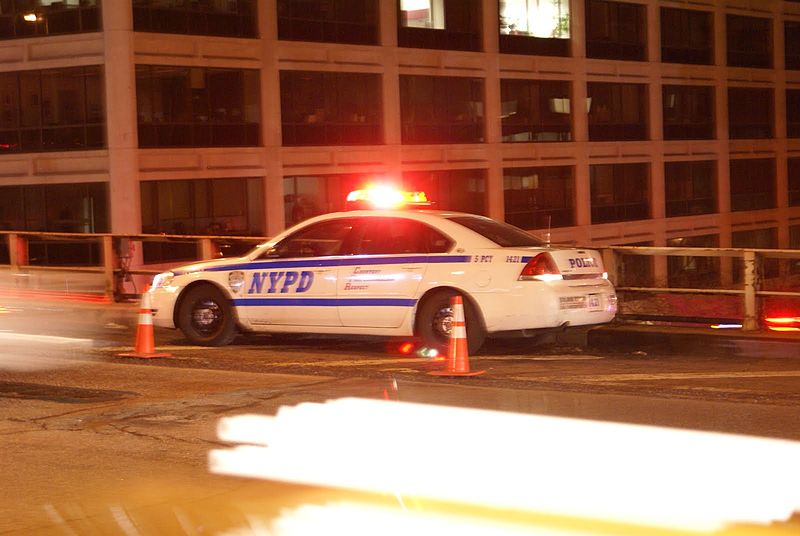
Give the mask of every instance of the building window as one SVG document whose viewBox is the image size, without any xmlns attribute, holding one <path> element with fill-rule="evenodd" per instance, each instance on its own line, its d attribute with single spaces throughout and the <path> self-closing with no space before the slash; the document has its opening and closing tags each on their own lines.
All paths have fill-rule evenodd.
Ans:
<svg viewBox="0 0 800 536">
<path fill-rule="evenodd" d="M 70 0 L 57 2 L 50 0 L 35 0 L 19 1 L 3 0 L 0 4 L 0 39 L 26 38 L 40 36 L 93 32 L 100 31 L 100 13 L 97 0 Z"/>
<path fill-rule="evenodd" d="M 668 287 L 673 288 L 717 288 L 720 283 L 720 258 L 704 256 L 668 256 Z M 685 248 L 719 248 L 719 234 L 695 236 L 667 239 L 666 247 Z"/>
<path fill-rule="evenodd" d="M 109 231 L 108 185 L 104 182 L 13 186 L 0 186 L 0 230 L 43 232 L 91 233 L 105 233 Z M 56 241 L 31 238 L 28 244 L 29 264 L 36 265 L 95 266 L 101 263 L 100 244 L 95 241 L 78 240 L 74 241 Z"/>
<path fill-rule="evenodd" d="M 643 61 L 647 60 L 646 47 L 646 9 L 644 5 L 602 0 L 586 0 L 586 35 L 587 57 L 592 58 L 626 60 Z"/>
<path fill-rule="evenodd" d="M 282 130 L 284 146 L 335 145 L 368 145 L 381 144 L 383 140 L 381 95 L 381 80 L 379 74 L 334 72 L 280 71 Z"/>
<path fill-rule="evenodd" d="M 785 65 L 786 69 L 796 70 L 800 70 L 800 21 L 785 21 L 784 25 Z"/>
<path fill-rule="evenodd" d="M 729 139 L 765 139 L 774 137 L 774 101 L 773 90 L 768 88 L 756 88 L 732 87 L 728 90 Z"/>
<path fill-rule="evenodd" d="M 644 140 L 648 139 L 647 98 L 647 86 L 639 84 L 591 82 L 587 84 L 589 116 L 589 137 L 591 141 L 611 141 Z"/>
<path fill-rule="evenodd" d="M 369 182 L 374 179 L 374 174 L 332 174 L 330 175 L 310 175 L 287 176 L 283 181 L 285 225 L 288 227 L 315 216 L 322 214 L 344 210 L 346 197 L 349 192 L 362 188 Z"/>
<path fill-rule="evenodd" d="M 499 0 L 500 25 L 499 48 L 501 53 L 529 54 L 555 56 L 570 56 L 570 21 L 569 0 Z"/>
<path fill-rule="evenodd" d="M 505 221 L 524 229 L 548 229 L 552 227 L 565 227 L 574 225 L 574 168 L 570 166 L 552 166 L 548 167 L 504 168 L 504 185 Z"/>
<path fill-rule="evenodd" d="M 570 82 L 564 81 L 508 80 L 501 80 L 502 120 L 502 138 L 504 142 L 563 141 L 571 141 L 571 129 Z"/>
<path fill-rule="evenodd" d="M 661 61 L 667 63 L 675 63 L 709 65 L 713 64 L 713 36 L 712 13 L 703 11 L 672 8 L 661 8 L 660 12 L 661 42 Z"/>
<path fill-rule="evenodd" d="M 234 235 L 238 236 L 261 235 L 263 231 L 262 178 L 226 178 L 222 179 L 205 179 L 146 181 L 141 182 L 142 232 L 150 234 L 164 233 L 182 235 Z"/>
<path fill-rule="evenodd" d="M 142 232 L 148 234 L 258 236 L 263 235 L 264 210 L 262 178 L 226 178 L 222 179 L 207 179 L 144 181 L 140 183 Z M 188 242 L 144 242 L 143 252 L 145 263 L 163 262 L 196 258 L 196 243 Z"/>
<path fill-rule="evenodd" d="M 282 40 L 291 40 L 376 45 L 378 30 L 378 9 L 376 0 L 278 0 L 278 37 Z"/>
<path fill-rule="evenodd" d="M 788 206 L 800 206 L 800 158 L 794 157 L 796 158 L 788 158 Z"/>
<path fill-rule="evenodd" d="M 800 89 L 788 89 L 786 92 L 786 118 L 787 138 L 800 138 Z"/>
<path fill-rule="evenodd" d="M 0 73 L 0 153 L 76 150 L 85 150 L 105 147 L 105 124 L 104 93 L 101 68 L 97 66 L 44 70 Z"/>
<path fill-rule="evenodd" d="M 484 81 L 477 78 L 400 75 L 400 94 L 402 133 L 402 142 L 409 144 L 480 143 L 484 141 Z"/>
<path fill-rule="evenodd" d="M 146 65 L 136 65 L 136 82 L 139 146 L 144 148 L 163 147 L 259 146 L 260 141 L 259 72 L 254 70 Z"/>
<path fill-rule="evenodd" d="M 404 172 L 402 176 L 403 189 L 411 191 L 425 191 L 429 199 L 434 202 L 437 209 L 463 212 L 477 214 L 486 214 L 487 210 L 486 177 L 487 173 L 486 169 L 468 169 L 466 170 L 447 170 Z"/>
<path fill-rule="evenodd" d="M 591 212 L 592 224 L 606 223 L 624 221 L 641 220 L 649 218 L 650 213 L 649 200 L 649 166 L 643 162 L 633 164 L 603 164 L 590 166 Z"/>
<path fill-rule="evenodd" d="M 666 217 L 672 217 L 713 213 L 717 211 L 715 173 L 714 161 L 689 161 L 687 162 L 665 162 L 665 185 Z"/>
<path fill-rule="evenodd" d="M 772 19 L 733 15 L 726 15 L 727 39 L 727 66 L 744 67 L 772 68 Z"/>
<path fill-rule="evenodd" d="M 715 135 L 714 108 L 714 89 L 709 86 L 682 86 L 664 85 L 662 89 L 663 123 L 663 135 L 665 140 L 708 139 L 713 139 Z"/>
<path fill-rule="evenodd" d="M 193 1 L 133 0 L 133 19 L 135 31 L 181 34 L 253 38 L 258 36 L 256 0 Z"/>
<path fill-rule="evenodd" d="M 398 0 L 399 14 L 398 43 L 400 47 L 476 51 L 481 51 L 481 0 Z"/>
<path fill-rule="evenodd" d="M 730 161 L 730 185 L 731 211 L 745 211 L 776 208 L 776 165 L 774 159 L 764 159 L 739 159 Z"/>
<path fill-rule="evenodd" d="M 318 215 L 345 209 L 345 201 L 348 193 L 375 181 L 375 173 L 354 174 L 302 175 L 285 177 L 283 182 L 284 196 L 285 223 L 287 227 Z M 486 170 L 452 170 L 450 171 L 425 171 L 404 173 L 398 187 L 410 191 L 424 191 L 435 204 L 435 208 L 483 214 L 486 212 Z"/>
</svg>

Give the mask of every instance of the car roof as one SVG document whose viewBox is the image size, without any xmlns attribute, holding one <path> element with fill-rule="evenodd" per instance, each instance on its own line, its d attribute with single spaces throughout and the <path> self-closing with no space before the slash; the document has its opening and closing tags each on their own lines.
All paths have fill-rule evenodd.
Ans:
<svg viewBox="0 0 800 536">
<path fill-rule="evenodd" d="M 336 219 L 351 218 L 382 217 L 402 218 L 421 222 L 429 225 L 448 236 L 458 244 L 488 248 L 497 247 L 497 244 L 449 218 L 456 217 L 469 217 L 491 219 L 486 216 L 456 211 L 433 210 L 425 209 L 405 209 L 401 210 L 385 209 L 361 209 L 359 210 L 343 211 L 327 213 L 304 220 L 288 228 L 260 246 L 274 244 L 301 228 L 320 222 Z"/>
</svg>

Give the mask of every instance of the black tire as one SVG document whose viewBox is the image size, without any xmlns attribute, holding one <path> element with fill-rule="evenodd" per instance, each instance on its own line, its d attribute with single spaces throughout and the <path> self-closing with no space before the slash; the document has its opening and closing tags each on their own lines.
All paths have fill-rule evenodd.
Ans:
<svg viewBox="0 0 800 536">
<path fill-rule="evenodd" d="M 446 352 L 449 344 L 450 325 L 452 318 L 451 298 L 459 293 L 453 290 L 439 290 L 425 298 L 417 311 L 416 324 L 417 334 L 421 339 L 423 345 L 436 349 L 441 352 Z M 481 319 L 470 302 L 463 296 L 468 352 L 472 354 L 477 353 L 482 346 L 486 338 L 486 332 Z"/>
<path fill-rule="evenodd" d="M 191 343 L 202 346 L 222 346 L 230 343 L 236 337 L 236 325 L 229 300 L 219 288 L 207 284 L 191 288 L 181 300 L 177 316 L 177 325 Z"/>
</svg>

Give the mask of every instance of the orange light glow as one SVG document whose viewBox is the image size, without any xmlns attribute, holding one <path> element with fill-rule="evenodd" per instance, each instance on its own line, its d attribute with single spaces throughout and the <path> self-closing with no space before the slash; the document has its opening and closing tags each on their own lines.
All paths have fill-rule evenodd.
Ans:
<svg viewBox="0 0 800 536">
<path fill-rule="evenodd" d="M 792 316 L 777 316 L 773 317 L 767 317 L 763 319 L 766 326 L 770 331 L 783 332 L 793 332 L 800 331 L 800 317 Z"/>
<path fill-rule="evenodd" d="M 399 350 L 401 354 L 407 355 L 413 352 L 415 347 L 414 343 L 408 342 L 404 342 L 399 348 Z"/>
<path fill-rule="evenodd" d="M 352 204 L 357 204 L 367 206 L 374 209 L 397 209 L 409 204 L 427 204 L 428 200 L 425 192 L 408 192 L 399 190 L 387 185 L 371 185 L 363 189 L 351 191 L 347 196 L 346 201 Z"/>
</svg>

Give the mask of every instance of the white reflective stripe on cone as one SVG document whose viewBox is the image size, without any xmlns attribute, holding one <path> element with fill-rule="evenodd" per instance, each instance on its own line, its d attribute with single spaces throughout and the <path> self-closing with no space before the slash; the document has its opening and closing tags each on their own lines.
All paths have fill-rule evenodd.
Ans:
<svg viewBox="0 0 800 536">
<path fill-rule="evenodd" d="M 140 309 L 138 317 L 138 325 L 153 325 L 152 315 L 152 311 L 149 309 Z"/>
<path fill-rule="evenodd" d="M 451 338 L 457 338 L 466 339 L 466 327 L 464 323 L 460 323 L 456 322 L 451 325 Z"/>
</svg>

